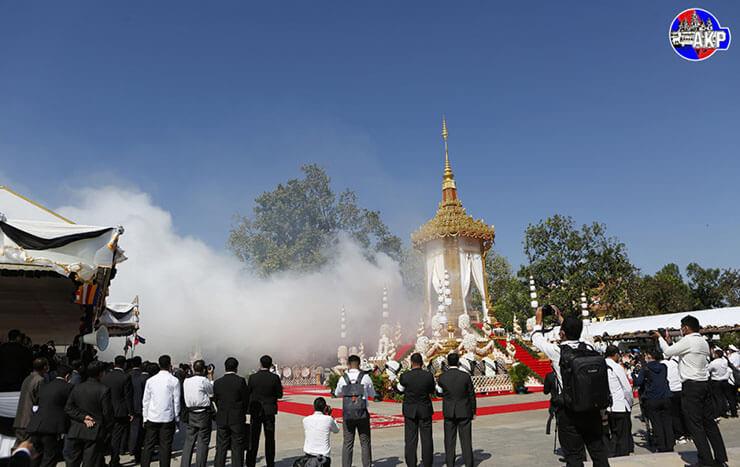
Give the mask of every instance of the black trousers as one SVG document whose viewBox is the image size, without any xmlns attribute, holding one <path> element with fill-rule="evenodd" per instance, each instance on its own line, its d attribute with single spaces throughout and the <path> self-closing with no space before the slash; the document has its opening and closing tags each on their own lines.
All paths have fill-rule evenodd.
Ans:
<svg viewBox="0 0 740 467">
<path fill-rule="evenodd" d="M 671 414 L 674 439 L 678 439 L 687 435 L 681 407 L 682 391 L 677 391 L 672 393 L 671 400 Z"/>
<path fill-rule="evenodd" d="M 463 461 L 466 467 L 471 467 L 474 465 L 472 443 L 472 418 L 444 418 L 444 437 L 446 466 L 451 467 L 455 465 L 457 438 L 459 433 Z"/>
<path fill-rule="evenodd" d="M 675 443 L 673 431 L 673 421 L 671 415 L 671 400 L 667 399 L 646 400 L 645 405 L 648 409 L 648 415 L 653 430 L 654 440 L 657 451 L 662 452 L 667 452 L 672 451 Z"/>
<path fill-rule="evenodd" d="M 110 452 L 111 456 L 110 467 L 116 467 L 120 466 L 120 456 L 123 451 L 125 451 L 125 446 L 124 442 L 127 437 L 127 433 L 130 428 L 130 422 L 128 417 L 115 417 L 113 423 L 110 442 Z"/>
<path fill-rule="evenodd" d="M 608 454 L 603 438 L 601 415 L 598 410 L 585 412 L 574 412 L 568 409 L 563 408 L 558 410 L 558 438 L 565 454 L 567 467 L 582 467 L 585 459 L 585 449 L 587 449 L 594 467 L 608 467 Z"/>
<path fill-rule="evenodd" d="M 42 434 L 33 434 L 31 438 L 34 448 L 40 455 L 39 459 L 35 463 L 37 465 L 41 467 L 54 467 L 61 453 L 60 436 L 57 434 Z M 32 465 L 35 462 L 32 459 Z"/>
<path fill-rule="evenodd" d="M 718 425 L 714 420 L 713 411 L 714 406 L 708 383 L 707 381 L 685 381 L 682 385 L 682 409 L 687 429 L 692 438 L 697 449 L 699 462 L 710 466 L 715 461 L 719 463 L 728 461 L 724 443 Z"/>
<path fill-rule="evenodd" d="M 89 440 L 83 440 L 74 438 L 70 440 L 68 456 L 65 459 L 67 467 L 78 467 L 82 464 L 86 467 L 99 467 L 104 459 L 105 443 L 103 439 Z"/>
<path fill-rule="evenodd" d="M 188 415 L 188 420 L 186 428 L 186 433 L 182 452 L 181 463 L 181 467 L 190 467 L 192 460 L 192 455 L 194 447 L 196 448 L 196 467 L 206 467 L 211 433 L 211 410 L 206 410 L 201 412 L 190 412 Z"/>
<path fill-rule="evenodd" d="M 409 466 L 417 467 L 418 463 L 417 450 L 419 438 L 421 436 L 421 451 L 422 463 L 424 467 L 432 467 L 434 450 L 433 450 L 432 427 L 432 421 L 431 417 L 421 418 L 417 417 L 413 418 L 404 417 L 405 462 Z"/>
<path fill-rule="evenodd" d="M 632 450 L 631 416 L 631 412 L 609 412 L 608 416 L 608 420 L 610 435 L 609 453 L 611 457 L 628 456 Z"/>
<path fill-rule="evenodd" d="M 140 462 L 144 436 L 144 432 L 141 414 L 135 414 L 130 424 L 129 443 L 129 450 L 137 463 Z"/>
<path fill-rule="evenodd" d="M 275 415 L 260 415 L 251 415 L 250 449 L 249 449 L 247 465 L 250 467 L 255 467 L 261 431 L 264 430 L 265 438 L 265 462 L 267 467 L 273 467 L 274 463 L 276 446 L 275 445 Z"/>
<path fill-rule="evenodd" d="M 144 426 L 145 433 L 142 450 L 141 463 L 141 467 L 149 467 L 155 446 L 158 446 L 159 467 L 170 467 L 172 451 L 172 443 L 175 430 L 175 421 L 162 423 L 147 421 Z"/>
<path fill-rule="evenodd" d="M 724 394 L 728 404 L 730 413 L 734 417 L 738 416 L 737 405 L 737 388 L 734 384 L 730 384 L 728 380 L 722 387 Z"/>
<path fill-rule="evenodd" d="M 715 418 L 723 417 L 727 417 L 727 401 L 723 389 L 723 385 L 724 381 L 716 381 L 710 380 L 709 383 L 710 390 L 712 397 L 714 410 L 713 412 Z"/>
<path fill-rule="evenodd" d="M 231 450 L 231 465 L 235 467 L 242 467 L 244 463 L 245 449 L 245 424 L 238 424 L 219 426 L 217 428 L 216 453 L 214 461 L 214 467 L 224 467 L 226 463 L 227 452 Z"/>
</svg>

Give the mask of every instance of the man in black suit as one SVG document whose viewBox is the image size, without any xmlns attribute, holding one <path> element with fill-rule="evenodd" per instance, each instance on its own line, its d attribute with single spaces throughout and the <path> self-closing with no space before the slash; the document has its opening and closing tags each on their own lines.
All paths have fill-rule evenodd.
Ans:
<svg viewBox="0 0 740 467">
<path fill-rule="evenodd" d="M 227 452 L 231 449 L 231 464 L 235 467 L 243 467 L 246 443 L 246 416 L 249 404 L 249 391 L 245 379 L 237 375 L 238 361 L 232 357 L 228 357 L 225 362 L 225 374 L 213 383 L 213 400 L 217 408 L 216 416 L 217 434 L 216 453 L 214 461 L 214 467 L 224 467 L 226 460 Z"/>
<path fill-rule="evenodd" d="M 70 451 L 66 460 L 67 467 L 79 467 L 81 463 L 86 467 L 98 467 L 102 464 L 105 447 L 105 439 L 110 433 L 110 429 L 113 422 L 113 411 L 109 388 L 100 382 L 103 374 L 104 366 L 100 361 L 91 361 L 86 370 L 87 380 L 74 387 L 66 403 L 65 412 L 71 420 L 70 428 L 67 436 L 71 441 Z"/>
<path fill-rule="evenodd" d="M 65 406 L 73 386 L 67 382 L 70 369 L 64 365 L 58 365 L 56 371 L 56 378 L 48 383 L 42 384 L 39 390 L 39 398 L 38 409 L 32 416 L 27 428 L 37 452 L 41 453 L 40 467 L 54 467 L 60 452 L 60 445 L 61 435 L 67 432 L 70 424 L 65 413 Z"/>
<path fill-rule="evenodd" d="M 16 414 L 13 425 L 17 440 L 22 441 L 28 439 L 27 427 L 33 413 L 33 407 L 38 405 L 39 390 L 41 386 L 45 381 L 48 373 L 49 365 L 46 358 L 41 357 L 33 360 L 33 367 L 34 371 L 25 378 L 21 387 Z"/>
<path fill-rule="evenodd" d="M 136 463 L 140 463 L 143 440 L 142 401 L 146 381 L 149 376 L 148 368 L 142 369 L 142 360 L 140 356 L 136 356 L 131 359 L 132 368 L 130 373 L 132 388 L 132 400 L 133 416 L 130 424 L 129 445 L 129 450 L 134 457 Z"/>
<path fill-rule="evenodd" d="M 402 374 L 397 387 L 400 392 L 405 393 L 402 408 L 404 419 L 405 462 L 409 466 L 418 466 L 417 449 L 419 436 L 421 436 L 422 456 L 422 464 L 426 467 L 432 466 L 433 456 L 432 423 L 433 408 L 430 395 L 435 393 L 435 382 L 432 374 L 422 368 L 423 364 L 423 359 L 420 353 L 415 353 L 410 356 L 411 370 Z"/>
<path fill-rule="evenodd" d="M 279 376 L 271 372 L 272 364 L 272 357 L 265 355 L 260 358 L 261 369 L 249 377 L 248 385 L 250 396 L 250 403 L 249 410 L 251 421 L 251 437 L 247 463 L 249 467 L 255 467 L 261 429 L 265 429 L 265 461 L 267 467 L 273 467 L 275 454 L 275 420 L 278 409 L 277 405 L 278 399 L 283 398 L 283 389 Z"/>
<path fill-rule="evenodd" d="M 459 368 L 459 355 L 453 352 L 447 356 L 448 368 L 439 378 L 438 385 L 438 392 L 443 398 L 444 432 L 444 441 L 447 467 L 453 467 L 456 455 L 456 439 L 459 432 L 463 460 L 467 467 L 473 467 L 472 432 L 472 421 L 475 417 L 476 407 L 476 399 L 471 375 Z"/>
<path fill-rule="evenodd" d="M 8 392 L 19 391 L 24 380 L 31 373 L 33 362 L 33 356 L 32 351 L 21 343 L 22 333 L 16 329 L 8 331 L 8 341 L 0 346 L 0 374 L 0 392 Z"/>
<path fill-rule="evenodd" d="M 110 467 L 120 467 L 120 455 L 125 449 L 124 441 L 127 435 L 133 416 L 133 390 L 131 378 L 125 371 L 126 358 L 120 355 L 115 357 L 113 369 L 104 375 L 101 382 L 110 389 L 111 401 L 113 409 L 113 423 L 110 444 L 110 452 L 111 454 Z"/>
</svg>

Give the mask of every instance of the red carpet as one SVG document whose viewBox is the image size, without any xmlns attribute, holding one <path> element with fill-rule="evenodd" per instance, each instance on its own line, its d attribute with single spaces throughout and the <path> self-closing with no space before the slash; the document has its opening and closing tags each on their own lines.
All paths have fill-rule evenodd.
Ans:
<svg viewBox="0 0 740 467">
<path fill-rule="evenodd" d="M 536 401 L 530 402 L 481 407 L 479 407 L 476 413 L 479 416 L 545 409 L 549 407 L 549 401 Z M 278 406 L 280 412 L 288 413 L 301 416 L 307 416 L 313 413 L 313 409 L 312 405 L 288 401 L 279 401 Z M 390 416 L 375 414 L 371 414 L 371 427 L 375 428 L 379 428 L 399 426 L 403 426 L 403 415 L 390 415 Z M 331 414 L 341 422 L 342 413 L 341 409 L 335 408 Z M 435 412 L 432 420 L 442 420 L 443 417 L 441 412 Z"/>
<path fill-rule="evenodd" d="M 515 349 L 515 359 L 520 362 L 524 363 L 526 365 L 541 377 L 543 378 L 552 370 L 550 361 L 546 359 L 542 360 L 535 358 L 525 349 L 517 343 L 513 342 Z M 506 345 L 506 340 L 499 338 L 498 342 L 505 347 Z"/>
</svg>

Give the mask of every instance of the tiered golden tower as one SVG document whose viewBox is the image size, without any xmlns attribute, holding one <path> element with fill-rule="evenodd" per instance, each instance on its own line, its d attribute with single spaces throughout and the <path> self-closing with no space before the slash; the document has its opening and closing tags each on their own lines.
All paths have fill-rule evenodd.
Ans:
<svg viewBox="0 0 740 467">
<path fill-rule="evenodd" d="M 438 298 L 444 295 L 445 289 L 449 290 L 450 305 L 444 308 L 449 322 L 448 329 L 454 333 L 460 315 L 466 313 L 470 316 L 472 323 L 482 318 L 492 324 L 494 320 L 486 283 L 485 256 L 494 242 L 495 232 L 494 227 L 467 214 L 458 197 L 456 185 L 449 157 L 447 124 L 443 116 L 442 127 L 442 136 L 444 144 L 444 169 L 442 185 L 442 199 L 438 206 L 436 215 L 411 235 L 413 246 L 425 256 L 427 321 L 438 311 Z M 483 310 L 471 310 L 470 297 L 473 285 L 477 288 L 483 298 Z M 479 319 L 477 311 L 482 311 Z"/>
</svg>

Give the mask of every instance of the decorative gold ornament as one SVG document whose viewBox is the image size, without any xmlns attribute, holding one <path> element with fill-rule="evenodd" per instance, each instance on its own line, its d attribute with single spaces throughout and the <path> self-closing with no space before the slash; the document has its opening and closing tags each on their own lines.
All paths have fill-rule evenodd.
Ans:
<svg viewBox="0 0 740 467">
<path fill-rule="evenodd" d="M 447 141 L 448 133 L 446 119 L 443 117 L 441 134 L 444 142 L 445 156 L 445 162 L 442 187 L 443 198 L 434 217 L 426 223 L 418 230 L 412 234 L 412 242 L 415 248 L 421 250 L 424 244 L 432 240 L 449 237 L 458 237 L 476 239 L 482 241 L 482 252 L 486 252 L 494 242 L 495 230 L 493 226 L 489 226 L 482 220 L 476 220 L 467 214 L 460 201 L 457 197 L 457 192 L 454 177 L 449 158 Z"/>
</svg>

